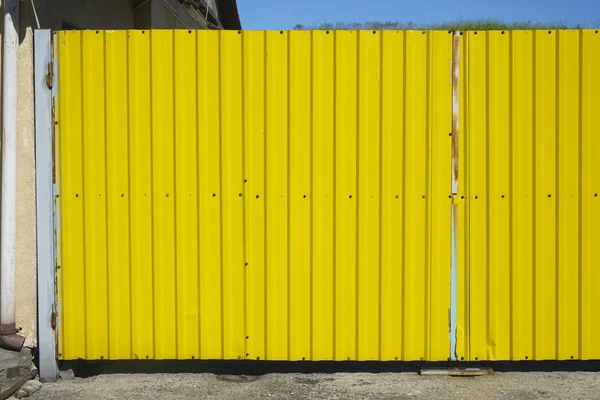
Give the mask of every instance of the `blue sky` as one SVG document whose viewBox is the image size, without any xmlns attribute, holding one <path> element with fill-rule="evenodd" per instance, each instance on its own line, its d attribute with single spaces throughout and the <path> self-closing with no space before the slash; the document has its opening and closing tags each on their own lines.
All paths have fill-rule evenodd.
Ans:
<svg viewBox="0 0 600 400">
<path fill-rule="evenodd" d="M 523 22 L 530 21 L 544 23 L 560 22 L 569 25 L 581 24 L 590 27 L 600 27 L 600 0 L 237 0 L 242 25 L 243 29 L 292 29 L 295 24 L 313 25 L 321 23 L 383 21 L 390 20 L 406 22 L 412 21 L 418 24 L 438 23 L 469 19 L 497 19 L 507 22 Z"/>
</svg>

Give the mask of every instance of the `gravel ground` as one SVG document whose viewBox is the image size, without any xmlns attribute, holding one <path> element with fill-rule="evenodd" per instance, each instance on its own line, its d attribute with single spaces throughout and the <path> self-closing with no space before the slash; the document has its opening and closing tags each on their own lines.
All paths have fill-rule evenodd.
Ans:
<svg viewBox="0 0 600 400">
<path fill-rule="evenodd" d="M 497 373 L 493 376 L 473 377 L 426 377 L 411 373 L 382 373 L 376 374 L 360 373 L 314 374 L 271 374 L 258 377 L 232 376 L 219 376 L 211 374 L 162 374 L 102 375 L 84 379 L 60 380 L 56 383 L 44 383 L 41 390 L 33 394 L 32 399 L 198 399 L 415 399 L 600 399 L 600 373 L 568 372 L 548 373 Z"/>
</svg>

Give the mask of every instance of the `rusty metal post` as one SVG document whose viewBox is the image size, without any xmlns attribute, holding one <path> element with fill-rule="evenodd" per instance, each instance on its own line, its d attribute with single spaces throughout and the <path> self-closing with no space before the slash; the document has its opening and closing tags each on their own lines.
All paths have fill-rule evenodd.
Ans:
<svg viewBox="0 0 600 400">
<path fill-rule="evenodd" d="M 450 360 L 457 360 L 457 337 L 458 279 L 458 205 L 455 201 L 458 194 L 459 184 L 459 109 L 460 45 L 460 41 L 461 35 L 459 31 L 455 31 L 453 35 L 451 71 L 452 77 L 452 168 L 452 195 L 451 244 L 451 275 L 450 324 L 449 328 L 450 344 Z"/>
</svg>

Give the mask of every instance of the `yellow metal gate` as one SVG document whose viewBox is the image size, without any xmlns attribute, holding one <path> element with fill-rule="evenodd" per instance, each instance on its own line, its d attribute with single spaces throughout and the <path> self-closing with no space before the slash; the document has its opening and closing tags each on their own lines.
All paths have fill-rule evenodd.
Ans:
<svg viewBox="0 0 600 400">
<path fill-rule="evenodd" d="M 57 33 L 54 43 L 58 67 L 55 138 L 58 224 L 59 355 L 61 359 L 427 360 L 501 360 L 600 359 L 598 336 L 600 233 L 600 168 L 594 157 L 600 153 L 600 35 L 596 30 L 483 32 L 357 31 L 230 32 L 224 31 L 94 31 Z"/>
<path fill-rule="evenodd" d="M 75 31 L 58 33 L 55 42 L 58 65 L 56 144 L 60 323 L 59 332 L 60 359 L 420 360 L 445 360 L 449 357 L 451 159 L 452 92 L 449 68 L 452 56 L 452 35 L 446 32 L 362 31 L 227 32 L 209 31 Z"/>
<path fill-rule="evenodd" d="M 455 198 L 459 206 L 459 276 L 457 357 L 467 360 L 537 360 L 600 359 L 599 283 L 600 279 L 600 166 L 598 159 L 600 151 L 600 33 L 591 30 L 466 32 L 461 39 L 461 102 L 460 193 Z"/>
</svg>

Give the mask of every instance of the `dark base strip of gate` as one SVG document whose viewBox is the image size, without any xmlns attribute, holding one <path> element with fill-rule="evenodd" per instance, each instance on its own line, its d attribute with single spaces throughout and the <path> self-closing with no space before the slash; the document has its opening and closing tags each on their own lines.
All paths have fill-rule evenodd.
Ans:
<svg viewBox="0 0 600 400">
<path fill-rule="evenodd" d="M 492 369 L 497 372 L 600 371 L 600 360 L 536 361 L 443 362 L 404 362 L 396 361 L 390 362 L 368 361 L 361 362 L 349 361 L 264 361 L 242 360 L 95 360 L 60 361 L 59 366 L 61 370 L 73 369 L 75 376 L 83 378 L 103 374 L 126 373 L 204 373 L 240 375 L 262 375 L 272 373 L 317 373 L 362 372 L 378 373 L 389 372 L 418 372 L 425 369 L 471 368 Z"/>
</svg>

